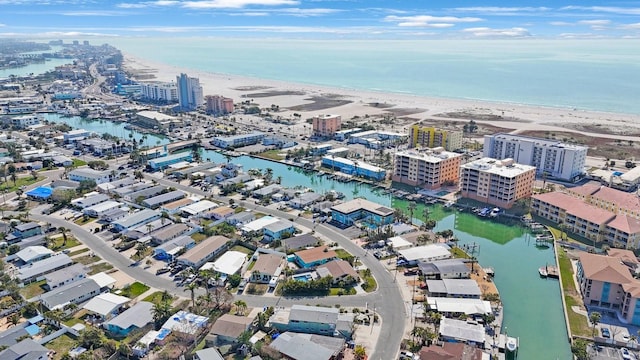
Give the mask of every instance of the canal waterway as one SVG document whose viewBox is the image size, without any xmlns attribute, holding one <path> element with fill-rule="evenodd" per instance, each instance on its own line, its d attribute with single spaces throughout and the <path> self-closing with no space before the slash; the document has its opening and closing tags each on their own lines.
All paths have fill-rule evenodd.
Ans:
<svg viewBox="0 0 640 360">
<path fill-rule="evenodd" d="M 71 63 L 73 62 L 73 59 L 59 59 L 53 58 L 43 62 L 37 63 L 33 63 L 25 66 L 5 69 L 0 69 L 0 79 L 4 78 L 8 78 L 12 75 L 17 76 L 28 76 L 32 74 L 36 75 L 45 73 L 51 71 L 55 69 L 55 67 Z"/>
<path fill-rule="evenodd" d="M 524 228 L 517 226 L 509 226 L 477 217 L 471 213 L 446 210 L 439 205 L 429 205 L 429 218 L 437 221 L 436 231 L 452 229 L 459 240 L 459 245 L 477 245 L 480 265 L 493 267 L 496 273 L 495 281 L 505 308 L 503 328 L 509 335 L 520 338 L 519 359 L 570 359 L 571 355 L 563 313 L 558 280 L 540 279 L 537 269 L 546 264 L 555 264 L 553 249 L 540 249 L 535 246 L 535 240 L 529 236 Z M 243 165 L 244 170 L 272 168 L 274 178 L 280 178 L 282 185 L 288 187 L 302 186 L 310 188 L 319 193 L 323 193 L 333 190 L 343 193 L 347 199 L 362 197 L 381 204 L 407 210 L 408 201 L 393 198 L 366 184 L 340 182 L 304 172 L 298 168 L 279 163 L 247 156 L 241 156 L 229 160 L 234 163 Z M 124 129 L 124 124 L 107 121 L 90 121 L 75 117 L 68 118 L 53 114 L 47 114 L 46 119 L 56 122 L 64 122 L 75 128 L 81 128 L 101 134 L 107 132 L 127 140 L 131 132 L 138 141 L 143 134 Z M 215 162 L 227 162 L 226 158 L 216 151 L 203 150 L 203 158 Z M 168 143 L 170 139 L 148 134 L 148 146 Z M 425 205 L 420 204 L 414 212 L 414 219 L 423 220 Z"/>
</svg>

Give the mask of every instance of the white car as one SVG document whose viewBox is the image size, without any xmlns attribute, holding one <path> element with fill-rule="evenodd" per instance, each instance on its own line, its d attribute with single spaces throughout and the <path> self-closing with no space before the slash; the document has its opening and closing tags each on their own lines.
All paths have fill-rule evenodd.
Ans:
<svg viewBox="0 0 640 360">
<path fill-rule="evenodd" d="M 620 351 L 621 355 L 624 360 L 631 360 L 635 358 L 636 357 L 632 357 L 632 354 L 624 347 L 620 349 Z"/>
<path fill-rule="evenodd" d="M 630 341 L 630 337 L 629 334 L 623 334 L 621 337 L 624 342 L 628 342 Z"/>
</svg>

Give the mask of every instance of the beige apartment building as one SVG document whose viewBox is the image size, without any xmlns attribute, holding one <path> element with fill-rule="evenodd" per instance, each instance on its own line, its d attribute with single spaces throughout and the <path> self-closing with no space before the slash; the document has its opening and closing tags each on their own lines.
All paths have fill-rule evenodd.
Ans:
<svg viewBox="0 0 640 360">
<path fill-rule="evenodd" d="M 341 115 L 320 115 L 313 118 L 312 121 L 313 136 L 317 137 L 328 138 L 333 138 L 336 132 L 341 129 Z"/>
<path fill-rule="evenodd" d="M 530 197 L 532 194 L 532 189 L 535 178 L 535 167 L 527 165 L 516 164 L 512 159 L 497 160 L 490 158 L 484 158 L 461 165 L 460 186 L 461 196 L 467 198 L 504 208 L 511 208 L 518 200 Z"/>
<path fill-rule="evenodd" d="M 447 184 L 454 185 L 459 182 L 460 166 L 462 157 L 461 154 L 446 151 L 441 147 L 419 151 L 415 149 L 406 151 L 397 152 L 395 155 L 395 165 L 392 180 L 396 182 L 428 189 L 435 189 Z"/>
</svg>

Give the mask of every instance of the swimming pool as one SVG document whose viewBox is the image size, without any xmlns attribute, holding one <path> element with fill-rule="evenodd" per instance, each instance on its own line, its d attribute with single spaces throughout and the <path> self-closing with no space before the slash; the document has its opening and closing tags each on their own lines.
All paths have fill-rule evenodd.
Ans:
<svg viewBox="0 0 640 360">
<path fill-rule="evenodd" d="M 303 273 L 305 274 L 300 274 L 292 276 L 293 279 L 299 281 L 306 282 L 312 280 L 313 280 L 313 276 L 309 273 Z"/>
</svg>

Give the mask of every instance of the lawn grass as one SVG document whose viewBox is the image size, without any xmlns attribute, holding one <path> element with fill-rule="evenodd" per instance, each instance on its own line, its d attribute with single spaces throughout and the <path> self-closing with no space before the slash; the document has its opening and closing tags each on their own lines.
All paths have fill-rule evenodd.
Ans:
<svg viewBox="0 0 640 360">
<path fill-rule="evenodd" d="M 376 290 L 377 288 L 377 284 L 374 277 L 372 276 L 366 276 L 365 270 L 361 270 L 358 272 L 362 280 L 367 284 L 366 289 L 363 289 L 367 292 L 372 292 Z"/>
<path fill-rule="evenodd" d="M 243 246 L 239 245 L 236 245 L 229 250 L 231 251 L 236 251 L 249 255 L 253 253 L 253 251 Z"/>
<path fill-rule="evenodd" d="M 345 288 L 347 289 L 341 288 L 330 288 L 329 296 L 334 296 L 353 295 L 357 294 L 356 293 L 356 290 L 353 288 Z"/>
<path fill-rule="evenodd" d="M 248 265 L 247 270 L 247 271 L 251 271 L 255 265 L 256 261 L 250 261 L 252 262 Z"/>
<path fill-rule="evenodd" d="M 150 302 L 154 304 L 159 304 L 162 300 L 163 291 L 158 291 L 149 295 L 142 300 L 145 301 Z"/>
<path fill-rule="evenodd" d="M 83 160 L 75 158 L 72 161 L 72 167 L 78 167 L 82 166 L 87 165 L 87 162 Z"/>
<path fill-rule="evenodd" d="M 573 271 L 571 262 L 565 250 L 561 248 L 558 248 L 558 259 L 560 270 L 561 279 L 563 287 L 564 293 L 563 295 L 569 320 L 570 331 L 572 335 L 586 336 L 588 337 L 592 336 L 590 327 L 589 327 L 587 319 L 584 315 L 578 314 L 571 309 L 574 306 L 584 307 L 581 297 L 575 286 L 575 283 L 573 279 Z"/>
<path fill-rule="evenodd" d="M 202 241 L 208 237 L 204 234 L 199 232 L 191 235 L 191 238 L 197 243 L 198 243 Z"/>
<path fill-rule="evenodd" d="M 28 177 L 17 178 L 15 184 L 9 178 L 7 182 L 0 183 L 0 191 L 7 190 L 8 192 L 12 192 L 17 190 L 23 186 L 28 186 L 45 179 L 42 175 L 34 179 L 32 176 L 26 176 Z"/>
<path fill-rule="evenodd" d="M 67 239 L 66 244 L 62 235 L 59 236 L 51 240 L 50 249 L 54 251 L 59 251 L 77 246 L 81 244 L 78 240 L 73 237 L 74 236 L 67 235 Z"/>
<path fill-rule="evenodd" d="M 468 259 L 470 256 L 460 248 L 456 247 L 451 249 L 452 254 L 454 258 Z"/>
<path fill-rule="evenodd" d="M 26 300 L 44 293 L 45 291 L 42 287 L 45 283 L 46 285 L 46 280 L 40 280 L 42 281 L 35 282 L 28 285 L 20 289 L 19 292 Z"/>
<path fill-rule="evenodd" d="M 94 256 L 89 255 L 85 255 L 80 257 L 74 258 L 74 262 L 75 261 L 84 265 L 86 265 L 94 263 L 99 261 L 102 260 L 99 256 L 93 255 Z"/>
<path fill-rule="evenodd" d="M 352 255 L 345 250 L 343 249 L 336 249 L 335 251 L 338 257 L 343 260 L 348 260 L 353 258 L 353 255 Z"/>
<path fill-rule="evenodd" d="M 46 347 L 51 350 L 55 350 L 54 360 L 59 360 L 73 348 L 74 348 L 76 344 L 76 340 L 75 340 L 67 334 L 63 334 L 63 335 L 47 343 L 46 342 Z"/>
<path fill-rule="evenodd" d="M 83 216 L 74 221 L 74 223 L 81 226 L 94 221 L 98 219 L 91 217 L 87 216 Z"/>
<path fill-rule="evenodd" d="M 77 250 L 76 250 L 69 253 L 68 256 L 71 257 L 72 257 L 79 254 L 89 251 L 89 248 L 82 248 Z"/>
<path fill-rule="evenodd" d="M 114 268 L 110 263 L 104 262 L 103 263 L 99 263 L 91 266 L 91 270 L 89 271 L 89 275 L 94 275 L 101 272 L 106 272 Z"/>
<path fill-rule="evenodd" d="M 149 290 L 150 287 L 142 283 L 138 282 L 133 282 L 130 286 L 124 287 L 121 291 L 120 295 L 128 297 L 133 299 L 140 295 L 148 290 Z"/>
<path fill-rule="evenodd" d="M 285 160 L 285 156 L 281 155 L 282 151 L 283 150 L 274 149 L 272 150 L 268 150 L 261 153 L 256 156 L 260 157 L 277 161 Z"/>
</svg>

